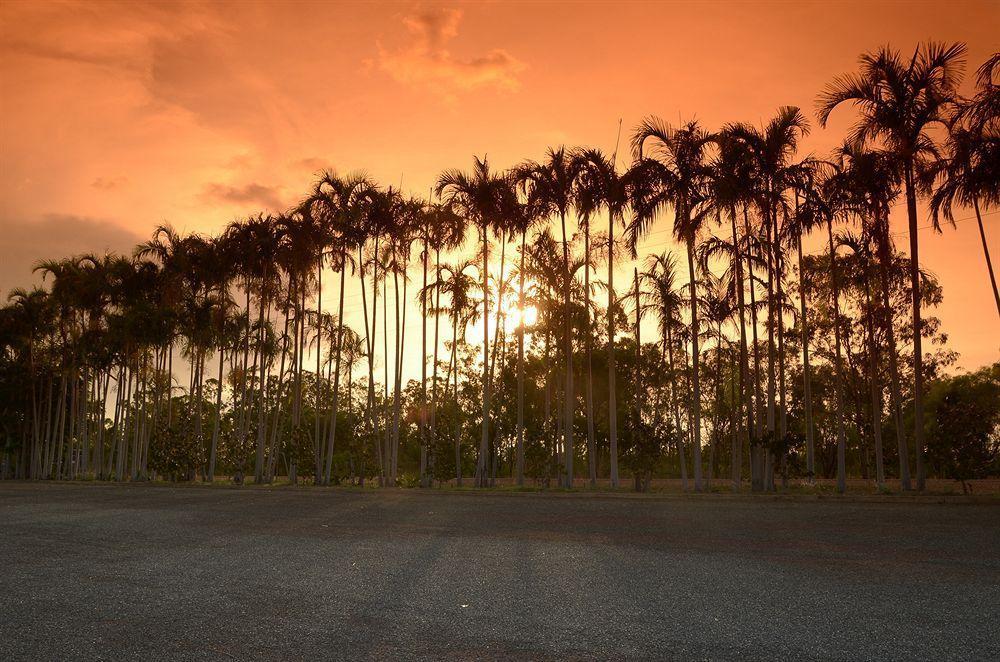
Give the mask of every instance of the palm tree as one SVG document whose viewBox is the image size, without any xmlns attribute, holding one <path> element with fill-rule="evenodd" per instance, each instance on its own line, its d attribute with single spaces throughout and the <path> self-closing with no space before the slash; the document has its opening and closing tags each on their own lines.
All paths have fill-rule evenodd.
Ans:
<svg viewBox="0 0 1000 662">
<path fill-rule="evenodd" d="M 205 267 L 212 293 L 214 305 L 211 320 L 212 344 L 219 354 L 219 366 L 217 376 L 216 401 L 207 474 L 206 479 L 211 483 L 214 479 L 221 422 L 224 365 L 227 346 L 233 343 L 234 333 L 238 330 L 237 307 L 230 295 L 233 269 L 232 254 L 228 249 L 226 237 L 222 236 L 211 240 L 209 244 L 209 258 L 206 262 Z"/>
<path fill-rule="evenodd" d="M 715 351 L 716 355 L 715 370 L 715 402 L 712 420 L 712 438 L 710 442 L 709 472 L 706 487 L 714 477 L 715 460 L 722 426 L 724 373 L 723 367 L 724 345 L 728 340 L 722 327 L 735 315 L 735 302 L 736 298 L 735 285 L 731 273 L 726 272 L 721 276 L 716 276 L 709 268 L 706 260 L 702 257 L 701 262 L 703 274 L 702 280 L 700 284 L 703 292 L 701 302 L 704 308 L 705 317 L 709 325 L 706 335 L 713 336 L 716 342 Z M 782 456 L 783 467 L 787 458 Z"/>
<path fill-rule="evenodd" d="M 617 489 L 619 482 L 618 462 L 615 339 L 615 312 L 617 308 L 614 286 L 615 226 L 624 224 L 624 214 L 629 201 L 629 177 L 618 174 L 616 167 L 616 154 L 609 159 L 598 149 L 587 149 L 577 153 L 578 170 L 576 203 L 581 215 L 587 218 L 596 213 L 603 207 L 608 211 L 607 278 L 608 301 L 607 306 L 609 417 L 610 486 Z"/>
<path fill-rule="evenodd" d="M 851 103 L 859 109 L 860 116 L 851 131 L 851 142 L 869 143 L 878 142 L 899 158 L 906 197 L 910 246 L 910 270 L 914 353 L 914 435 L 917 469 L 917 488 L 922 491 L 926 483 L 923 459 L 923 433 L 924 429 L 921 294 L 917 216 L 917 174 L 926 162 L 938 160 L 938 148 L 928 130 L 934 125 L 946 123 L 960 83 L 967 48 L 963 43 L 943 44 L 932 42 L 918 46 L 909 62 L 897 51 L 884 47 L 872 53 L 864 53 L 860 59 L 860 73 L 836 77 L 820 95 L 817 103 L 819 122 L 825 126 L 833 110 L 844 103 Z"/>
<path fill-rule="evenodd" d="M 483 382 L 482 435 L 477 462 L 476 485 L 482 487 L 487 487 L 486 464 L 490 425 L 490 406 L 491 386 L 489 382 L 489 320 L 488 315 L 489 295 L 489 234 L 500 224 L 503 205 L 504 178 L 491 172 L 486 158 L 475 157 L 473 170 L 470 174 L 459 170 L 447 170 L 439 176 L 435 193 L 478 229 L 480 234 L 482 271 L 481 276 L 483 295 Z"/>
<path fill-rule="evenodd" d="M 525 280 L 526 275 L 525 262 L 527 252 L 526 237 L 531 228 L 542 219 L 538 209 L 531 199 L 521 200 L 518 196 L 515 177 L 511 175 L 508 179 L 510 185 L 505 191 L 505 214 L 510 235 L 520 234 L 520 262 L 517 269 L 518 283 L 518 300 L 519 322 L 516 330 L 518 342 L 517 357 L 517 400 L 515 466 L 516 482 L 519 487 L 524 484 L 524 413 L 525 380 L 524 367 L 525 335 L 527 331 L 526 315 Z"/>
<path fill-rule="evenodd" d="M 330 484 L 339 405 L 339 383 L 341 360 L 344 344 L 344 301 L 348 268 L 353 271 L 354 263 L 352 256 L 353 248 L 364 242 L 363 228 L 370 196 L 374 190 L 374 185 L 363 173 L 341 178 L 327 172 L 316 184 L 313 196 L 319 205 L 320 220 L 326 227 L 333 254 L 332 266 L 340 275 L 336 333 L 331 338 L 331 349 L 335 355 L 333 370 L 334 381 L 326 447 L 320 457 L 325 458 L 322 483 Z M 323 257 L 320 251 L 318 271 L 322 271 Z M 317 409 L 319 406 L 319 393 L 317 389 Z M 317 385 L 320 370 L 317 366 Z M 322 352 L 318 343 L 317 354 Z M 317 311 L 322 313 L 318 302 Z M 321 447 L 321 441 L 316 444 Z"/>
<path fill-rule="evenodd" d="M 986 119 L 979 113 L 979 121 L 969 119 L 978 117 L 972 109 L 976 102 L 968 102 L 961 107 L 965 112 L 959 112 L 950 124 L 946 147 L 946 158 L 929 168 L 923 179 L 925 190 L 931 193 L 930 206 L 935 229 L 940 230 L 940 219 L 942 215 L 954 225 L 953 206 L 957 203 L 964 207 L 972 207 L 976 217 L 988 273 L 993 291 L 997 310 L 1000 316 L 1000 293 L 994 272 L 982 219 L 981 204 L 987 208 L 1000 205 L 1000 126 L 990 132 Z M 994 87 L 987 81 L 980 80 L 980 87 Z M 935 189 L 935 182 L 940 182 Z"/>
<path fill-rule="evenodd" d="M 807 274 L 803 262 L 802 238 L 822 223 L 825 207 L 818 195 L 816 179 L 818 164 L 808 160 L 800 164 L 794 176 L 794 205 L 791 216 L 785 227 L 784 240 L 794 243 L 797 256 L 797 266 L 799 275 L 800 339 L 802 346 L 803 380 L 803 404 L 806 447 L 806 471 L 809 481 L 813 483 L 815 476 L 815 446 L 813 416 L 812 375 L 809 346 L 810 337 L 808 309 L 809 285 Z"/>
<path fill-rule="evenodd" d="M 633 192 L 632 206 L 635 211 L 632 238 L 633 252 L 639 236 L 645 234 L 658 214 L 670 206 L 674 211 L 674 235 L 685 243 L 688 259 L 693 382 L 692 405 L 695 491 L 702 489 L 701 454 L 701 407 L 699 333 L 695 257 L 697 237 L 708 219 L 707 187 L 711 171 L 708 151 L 714 137 L 700 127 L 696 121 L 691 121 L 676 129 L 651 116 L 637 127 L 632 140 L 638 179 Z M 645 152 L 646 142 L 653 144 L 652 151 Z"/>
<path fill-rule="evenodd" d="M 783 270 L 784 258 L 780 239 L 779 212 L 785 205 L 784 194 L 793 182 L 795 166 L 790 162 L 797 149 L 799 139 L 809 132 L 808 122 L 797 107 L 780 107 L 775 117 L 760 129 L 748 124 L 732 124 L 723 129 L 728 139 L 743 144 L 743 157 L 749 161 L 754 190 L 751 195 L 760 210 L 766 259 L 768 320 L 768 383 L 767 430 L 773 437 L 775 433 L 776 415 L 776 394 L 784 404 L 784 387 L 783 318 L 780 310 L 783 299 Z M 785 407 L 781 406 L 781 433 L 784 435 Z M 775 345 L 776 335 L 778 343 L 777 353 Z M 781 384 L 780 391 L 775 381 Z"/>
<path fill-rule="evenodd" d="M 880 490 L 885 486 L 885 477 L 881 420 L 883 407 L 882 392 L 878 377 L 879 354 L 878 343 L 875 334 L 875 314 L 870 284 L 872 280 L 871 267 L 874 263 L 873 238 L 866 233 L 857 234 L 850 232 L 843 232 L 837 238 L 837 243 L 850 249 L 854 257 L 855 282 L 860 281 L 860 288 L 864 294 L 864 303 L 861 313 L 863 317 L 867 340 L 869 383 L 871 402 L 871 422 L 875 449 L 876 483 Z"/>
<path fill-rule="evenodd" d="M 674 352 L 674 330 L 683 326 L 680 316 L 680 309 L 684 305 L 682 290 L 677 281 L 677 264 L 674 255 L 668 252 L 664 252 L 658 255 L 647 256 L 647 268 L 643 275 L 645 281 L 652 285 L 646 294 L 646 298 L 657 319 L 661 342 L 661 360 L 666 359 L 669 377 L 669 401 L 673 414 L 683 489 L 687 491 L 688 479 L 680 415 L 679 402 L 676 393 L 678 373 L 675 367 Z"/>
<path fill-rule="evenodd" d="M 706 259 L 721 256 L 728 258 L 737 296 L 737 306 L 740 323 L 740 345 L 739 390 L 742 413 L 737 419 L 745 417 L 746 439 L 748 446 L 752 443 L 754 432 L 753 390 L 749 386 L 749 354 L 747 344 L 746 316 L 744 262 L 748 259 L 744 255 L 744 239 L 740 235 L 737 223 L 738 207 L 743 205 L 744 211 L 752 199 L 755 185 L 753 174 L 754 167 L 745 143 L 724 129 L 717 137 L 719 153 L 713 164 L 711 182 L 711 197 L 719 223 L 724 212 L 729 215 L 731 227 L 731 240 L 726 241 L 716 237 L 709 238 L 703 246 Z M 737 432 L 733 456 L 733 491 L 739 491 L 742 483 L 742 453 L 743 443 Z"/>
<path fill-rule="evenodd" d="M 442 311 L 440 297 L 442 290 L 442 271 L 441 252 L 459 247 L 464 239 L 464 220 L 448 206 L 437 203 L 428 205 L 423 216 L 423 231 L 425 239 L 424 256 L 424 286 L 420 293 L 421 308 L 425 317 L 429 311 L 434 317 L 434 327 L 431 386 L 431 400 L 428 435 L 431 444 L 435 444 L 437 437 L 438 386 L 438 355 L 440 343 L 440 319 Z M 427 253 L 432 250 L 435 254 L 434 281 L 427 284 L 426 266 Z M 421 465 L 426 472 L 428 461 L 434 462 L 433 456 L 427 459 L 427 443 L 422 437 L 422 448 Z M 426 408 L 426 387 L 422 386 L 422 406 Z M 426 381 L 425 367 L 422 372 L 422 382 Z M 424 353 L 424 365 L 426 365 L 426 347 Z M 430 476 L 426 478 L 429 486 Z"/>
<path fill-rule="evenodd" d="M 834 218 L 845 211 L 849 204 L 846 199 L 851 189 L 850 182 L 846 181 L 845 168 L 842 164 L 835 164 L 823 184 L 824 214 L 828 243 L 828 267 L 830 272 L 832 311 L 835 345 L 835 374 L 836 382 L 834 386 L 835 402 L 835 416 L 837 432 L 837 490 L 841 493 L 846 492 L 846 432 L 844 418 L 845 399 L 844 395 L 845 381 L 842 353 L 839 274 L 837 253 L 834 240 L 833 225 Z"/>
<path fill-rule="evenodd" d="M 395 343 L 393 413 L 390 481 L 396 483 L 398 472 L 398 457 L 400 438 L 400 421 L 402 402 L 402 370 L 406 336 L 401 335 L 401 327 L 405 325 L 408 276 L 407 272 L 411 253 L 411 241 L 416 238 L 414 234 L 417 222 L 424 206 L 424 202 L 415 198 L 405 199 L 390 188 L 387 192 L 390 200 L 392 223 L 388 239 L 388 251 L 389 265 L 393 275 L 395 304 L 394 310 Z M 399 281 L 401 275 L 403 280 L 403 289 L 401 295 Z"/>
<path fill-rule="evenodd" d="M 565 408 L 563 427 L 565 486 L 572 487 L 573 478 L 575 397 L 573 379 L 573 351 L 570 319 L 570 295 L 571 287 L 569 245 L 566 218 L 574 202 L 574 186 L 577 176 L 579 162 L 563 147 L 548 150 L 545 161 L 541 164 L 529 161 L 518 167 L 515 176 L 527 193 L 529 203 L 538 209 L 538 213 L 544 216 L 558 216 L 560 222 L 563 265 L 563 347 L 566 373 L 564 402 Z"/>
<path fill-rule="evenodd" d="M 467 260 L 454 265 L 441 265 L 441 277 L 435 285 L 436 289 L 446 294 L 450 299 L 448 311 L 452 324 L 451 354 L 446 384 L 447 385 L 454 371 L 454 407 L 456 419 L 455 424 L 456 430 L 454 438 L 456 481 L 458 486 L 462 486 L 462 471 L 458 383 L 457 350 L 460 342 L 464 342 L 466 330 L 469 324 L 474 322 L 480 312 L 470 292 L 476 285 L 475 280 L 467 273 L 473 266 L 473 262 Z M 478 484 L 480 477 L 477 473 L 476 479 Z"/>
</svg>

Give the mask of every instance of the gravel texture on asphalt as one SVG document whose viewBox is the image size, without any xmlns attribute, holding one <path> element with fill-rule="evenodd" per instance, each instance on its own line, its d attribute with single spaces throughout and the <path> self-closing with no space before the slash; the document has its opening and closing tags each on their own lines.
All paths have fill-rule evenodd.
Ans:
<svg viewBox="0 0 1000 662">
<path fill-rule="evenodd" d="M 387 491 L 225 489 L 0 483 L 0 660 L 317 659 L 755 659 L 1000 660 L 1000 503 L 956 503 L 699 497 L 655 499 L 518 494 L 469 494 Z"/>
</svg>

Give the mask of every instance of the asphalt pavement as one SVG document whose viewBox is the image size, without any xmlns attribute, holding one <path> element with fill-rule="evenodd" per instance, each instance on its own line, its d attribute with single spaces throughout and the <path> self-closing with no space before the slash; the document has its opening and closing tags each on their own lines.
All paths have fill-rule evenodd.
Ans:
<svg viewBox="0 0 1000 662">
<path fill-rule="evenodd" d="M 0 660 L 658 659 L 1000 660 L 1000 502 L 734 498 L 712 495 L 663 499 L 522 494 L 458 494 L 406 490 L 232 489 L 18 483 L 0 483 Z"/>
</svg>

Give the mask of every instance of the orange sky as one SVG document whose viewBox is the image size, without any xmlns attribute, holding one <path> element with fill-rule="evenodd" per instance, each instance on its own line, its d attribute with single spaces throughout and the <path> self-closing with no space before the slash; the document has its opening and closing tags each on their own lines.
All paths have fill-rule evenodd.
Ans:
<svg viewBox="0 0 1000 662">
<path fill-rule="evenodd" d="M 362 169 L 382 181 L 424 194 L 442 168 L 469 165 L 473 154 L 486 154 L 499 169 L 542 154 L 548 145 L 594 145 L 612 151 L 619 117 L 626 133 L 647 113 L 672 121 L 695 117 L 712 129 L 727 121 L 764 121 L 781 105 L 799 105 L 811 115 L 816 94 L 834 75 L 854 69 L 858 53 L 886 43 L 908 51 L 921 39 L 960 40 L 969 44 L 970 70 L 999 48 L 1000 2 L 579 3 L 359 4 L 310 2 L 198 4 L 4 2 L 0 5 L 0 292 L 31 281 L 30 266 L 39 257 L 109 249 L 125 250 L 165 220 L 186 231 L 215 231 L 234 218 L 261 209 L 279 209 L 296 201 L 319 168 Z M 942 235 L 921 231 L 922 260 L 943 282 L 946 300 L 938 312 L 964 367 L 974 368 L 1000 357 L 1000 325 L 995 314 L 975 222 L 965 221 Z M 841 139 L 853 113 L 837 110 L 828 130 L 814 129 L 804 148 L 821 155 Z M 985 217 L 992 250 L 1000 261 L 1000 214 Z M 646 244 L 657 251 L 667 245 L 669 219 L 661 220 Z M 906 223 L 898 207 L 893 227 L 903 231 Z M 361 307 L 358 298 L 348 300 L 349 314 Z"/>
</svg>

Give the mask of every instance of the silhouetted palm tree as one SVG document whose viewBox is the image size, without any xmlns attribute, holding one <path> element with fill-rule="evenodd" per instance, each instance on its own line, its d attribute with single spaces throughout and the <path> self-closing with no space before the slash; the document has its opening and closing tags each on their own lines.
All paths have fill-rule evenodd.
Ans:
<svg viewBox="0 0 1000 662">
<path fill-rule="evenodd" d="M 699 332 L 695 259 L 697 238 L 708 218 L 708 185 L 711 173 L 708 151 L 714 137 L 692 121 L 675 130 L 657 118 L 648 118 L 636 129 L 632 140 L 634 155 L 637 161 L 637 179 L 633 192 L 632 205 L 635 215 L 631 242 L 634 248 L 638 238 L 646 233 L 655 217 L 668 207 L 674 210 L 674 235 L 686 245 L 688 260 L 691 324 L 693 392 L 691 400 L 695 491 L 702 489 L 701 448 L 701 406 Z M 652 149 L 646 149 L 646 143 L 652 143 Z"/>
<path fill-rule="evenodd" d="M 490 425 L 490 408 L 491 386 L 489 382 L 489 317 L 488 313 L 489 287 L 489 234 L 500 224 L 503 206 L 505 183 L 504 178 L 491 172 L 487 160 L 476 157 L 471 174 L 456 170 L 445 171 L 438 179 L 436 193 L 457 212 L 478 228 L 480 236 L 481 252 L 483 303 L 482 315 L 484 328 L 483 335 L 483 385 L 482 434 L 477 463 L 476 484 L 481 487 L 486 487 L 486 464 Z"/>
<path fill-rule="evenodd" d="M 669 377 L 669 402 L 673 415 L 683 490 L 688 490 L 688 478 L 681 424 L 679 401 L 676 393 L 679 376 L 675 366 L 674 353 L 674 334 L 676 329 L 684 327 L 679 313 L 684 304 L 682 291 L 677 279 L 677 266 L 675 257 L 670 252 L 664 252 L 658 255 L 647 256 L 647 268 L 643 274 L 644 280 L 650 285 L 646 295 L 646 300 L 656 316 L 659 329 L 661 346 L 661 360 L 666 359 Z"/>
<path fill-rule="evenodd" d="M 918 46 L 910 59 L 887 47 L 860 56 L 860 74 L 844 75 L 834 79 L 820 95 L 817 104 L 820 123 L 825 126 L 833 110 L 844 102 L 857 106 L 860 115 L 851 132 L 850 141 L 864 143 L 877 142 L 899 158 L 907 205 L 911 266 L 910 270 L 914 353 L 914 435 L 917 469 L 917 488 L 923 491 L 925 483 L 923 436 L 924 429 L 921 294 L 917 216 L 917 174 L 926 162 L 938 160 L 939 152 L 929 130 L 935 123 L 946 123 L 960 83 L 967 47 L 963 44 L 942 44 L 932 42 Z"/>
<path fill-rule="evenodd" d="M 608 212 L 608 229 L 607 252 L 608 269 L 607 286 L 608 298 L 607 309 L 609 408 L 609 441 L 611 486 L 615 488 L 619 485 L 617 423 L 617 402 L 615 333 L 615 315 L 617 308 L 614 286 L 615 226 L 624 224 L 624 215 L 629 202 L 629 191 L 630 179 L 628 175 L 620 175 L 616 168 L 616 154 L 609 158 L 597 149 L 588 149 L 577 153 L 577 189 L 576 202 L 581 214 L 587 217 L 598 212 L 603 206 Z"/>
<path fill-rule="evenodd" d="M 543 163 L 527 162 L 518 167 L 515 176 L 526 192 L 530 203 L 543 216 L 557 216 L 560 222 L 563 265 L 563 348 L 566 374 L 565 381 L 563 435 L 565 486 L 571 488 L 573 479 L 575 397 L 573 379 L 573 349 L 570 325 L 570 272 L 569 239 L 567 232 L 566 218 L 574 202 L 574 184 L 580 164 L 566 148 L 549 149 Z"/>
<path fill-rule="evenodd" d="M 977 117 L 984 122 L 983 111 L 977 113 L 960 111 L 949 127 L 945 158 L 931 166 L 924 175 L 925 187 L 931 194 L 930 205 L 934 227 L 940 231 L 940 219 L 942 215 L 954 225 L 953 205 L 957 203 L 973 209 L 976 217 L 985 259 L 998 313 L 1000 316 L 1000 295 L 992 263 L 982 219 L 980 204 L 988 208 L 1000 205 L 1000 128 L 990 132 L 988 125 L 966 119 Z M 972 106 L 974 101 L 965 106 Z"/>
</svg>

